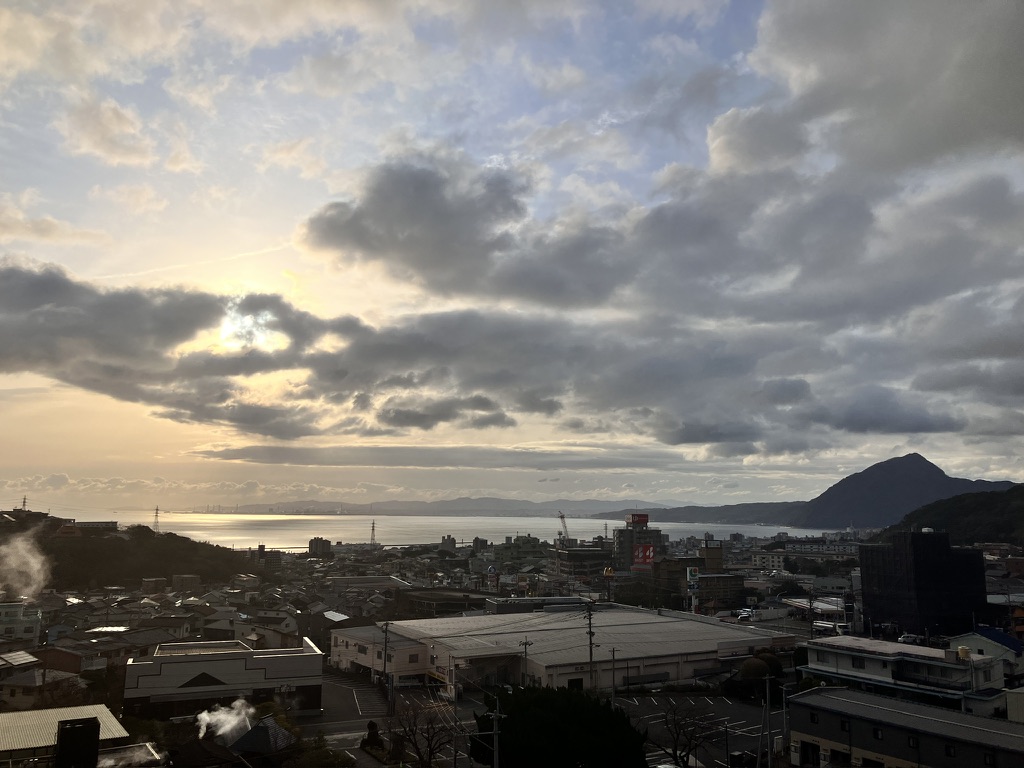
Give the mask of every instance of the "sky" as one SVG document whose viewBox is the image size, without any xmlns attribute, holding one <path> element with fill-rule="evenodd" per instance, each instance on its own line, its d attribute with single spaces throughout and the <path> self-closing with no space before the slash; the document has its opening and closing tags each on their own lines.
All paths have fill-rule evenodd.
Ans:
<svg viewBox="0 0 1024 768">
<path fill-rule="evenodd" d="M 601 498 L 716 504 L 812 498 L 839 479 L 882 460 L 915 451 L 959 477 L 1024 480 L 1019 448 L 1024 421 L 1024 3 L 919 0 L 896 3 L 645 0 L 606 2 L 416 0 L 4 1 L 0 2 L 0 480 L 0 507 L 162 509 L 313 499 L 353 502 L 491 496 L 536 500 Z"/>
</svg>

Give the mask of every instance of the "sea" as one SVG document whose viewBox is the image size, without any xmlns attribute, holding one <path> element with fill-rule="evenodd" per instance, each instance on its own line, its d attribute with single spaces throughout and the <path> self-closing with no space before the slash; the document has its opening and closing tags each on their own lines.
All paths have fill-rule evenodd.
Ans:
<svg viewBox="0 0 1024 768">
<path fill-rule="evenodd" d="M 277 549 L 306 549 L 311 538 L 322 537 L 336 543 L 366 543 L 372 540 L 386 547 L 438 543 L 446 534 L 468 544 L 477 536 L 494 543 L 522 534 L 553 542 L 562 528 L 557 516 L 420 515 L 396 514 L 357 515 L 343 514 L 252 514 L 200 512 L 161 512 L 158 518 L 159 530 L 235 549 L 254 548 L 260 544 Z M 718 540 L 737 532 L 747 537 L 769 537 L 781 531 L 795 537 L 820 535 L 822 531 L 782 526 L 758 525 L 732 525 L 717 523 L 690 523 L 658 521 L 657 510 L 650 510 L 650 527 L 659 529 L 673 540 L 710 533 Z M 84 521 L 116 521 L 123 527 L 138 524 L 154 527 L 155 512 L 139 510 L 60 512 L 58 516 Z M 624 518 L 613 520 L 565 516 L 571 538 L 587 540 L 599 535 L 610 535 L 614 529 L 625 526 Z"/>
</svg>

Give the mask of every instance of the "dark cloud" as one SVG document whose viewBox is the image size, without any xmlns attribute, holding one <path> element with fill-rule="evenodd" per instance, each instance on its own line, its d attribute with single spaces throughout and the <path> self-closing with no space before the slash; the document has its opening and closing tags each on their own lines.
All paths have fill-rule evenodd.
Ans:
<svg viewBox="0 0 1024 768">
<path fill-rule="evenodd" d="M 955 432 L 962 430 L 965 425 L 963 419 L 938 408 L 930 408 L 913 397 L 902 393 L 892 388 L 873 385 L 865 385 L 848 394 L 836 397 L 833 402 L 811 417 L 834 428 L 855 433 L 910 433 Z"/>
<path fill-rule="evenodd" d="M 788 0 L 770 4 L 761 18 L 758 45 L 751 58 L 761 70 L 786 81 L 792 92 L 793 131 L 814 121 L 828 121 L 825 140 L 849 162 L 887 172 L 970 151 L 995 148 L 1022 148 L 1021 105 L 1024 101 L 1024 60 L 1019 54 L 1019 42 L 1024 32 L 1024 5 L 990 0 L 973 3 L 934 3 L 924 0 L 878 6 L 868 3 L 818 3 L 813 8 Z"/>
<path fill-rule="evenodd" d="M 395 161 L 372 169 L 360 199 L 355 203 L 337 202 L 325 206 L 306 221 L 306 238 L 312 246 L 337 252 L 342 260 L 381 261 L 397 274 L 419 280 L 437 291 L 472 291 L 492 268 L 492 258 L 512 247 L 513 241 L 505 228 L 524 217 L 526 208 L 522 198 L 528 188 L 524 182 L 503 171 L 468 168 L 465 163 L 445 163 L 434 157 L 423 162 Z"/>
</svg>

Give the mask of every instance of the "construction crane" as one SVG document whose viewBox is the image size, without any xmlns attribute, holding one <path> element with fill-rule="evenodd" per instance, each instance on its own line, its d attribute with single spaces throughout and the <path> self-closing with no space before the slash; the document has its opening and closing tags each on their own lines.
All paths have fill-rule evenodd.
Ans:
<svg viewBox="0 0 1024 768">
<path fill-rule="evenodd" d="M 560 520 L 562 532 L 561 534 L 563 538 L 567 541 L 569 538 L 569 534 L 566 521 L 565 515 L 559 511 L 558 516 Z"/>
</svg>

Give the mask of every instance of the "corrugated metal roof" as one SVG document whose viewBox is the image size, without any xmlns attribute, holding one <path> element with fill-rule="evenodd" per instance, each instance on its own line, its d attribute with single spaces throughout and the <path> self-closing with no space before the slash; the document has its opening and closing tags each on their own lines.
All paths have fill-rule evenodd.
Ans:
<svg viewBox="0 0 1024 768">
<path fill-rule="evenodd" d="M 102 705 L 89 705 L 85 706 L 57 708 L 20 712 L 0 713 L 0 754 L 24 750 L 37 749 L 56 745 L 56 735 L 59 721 L 91 717 L 96 717 L 100 724 L 100 742 L 125 738 L 129 735 L 108 708 Z"/>
<path fill-rule="evenodd" d="M 438 642 L 461 658 L 522 654 L 520 643 L 526 637 L 530 641 L 529 656 L 547 666 L 578 663 L 587 657 L 588 647 L 586 612 L 581 608 L 572 610 L 441 618 L 391 622 L 392 639 L 403 636 L 422 642 Z M 616 648 L 620 660 L 680 654 L 709 654 L 731 646 L 758 647 L 771 644 L 773 639 L 787 636 L 744 625 L 731 624 L 693 614 L 668 611 L 658 612 L 621 606 L 603 607 L 592 613 L 593 639 L 605 649 Z"/>
</svg>

